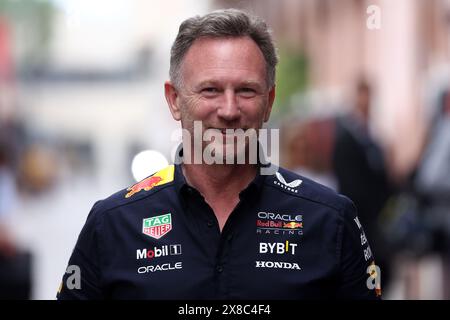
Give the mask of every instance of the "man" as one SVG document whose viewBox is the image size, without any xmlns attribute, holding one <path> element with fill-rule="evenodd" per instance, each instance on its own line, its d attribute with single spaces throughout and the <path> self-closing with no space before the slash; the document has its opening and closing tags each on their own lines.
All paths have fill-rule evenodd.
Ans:
<svg viewBox="0 0 450 320">
<path fill-rule="evenodd" d="M 372 104 L 372 89 L 367 81 L 362 78 L 356 83 L 354 110 L 342 116 L 336 117 L 335 132 L 335 143 L 332 158 L 333 171 L 336 177 L 338 186 L 338 192 L 352 199 L 359 211 L 359 218 L 373 247 L 373 253 L 377 258 L 377 264 L 383 271 L 383 285 L 386 289 L 390 275 L 390 266 L 392 249 L 388 245 L 384 239 L 379 220 L 380 214 L 392 192 L 388 176 L 388 172 L 383 151 L 371 134 L 369 129 Z"/>
<path fill-rule="evenodd" d="M 66 273 L 58 295 L 58 299 L 233 299 L 376 298 L 378 291 L 369 278 L 368 269 L 375 270 L 369 247 L 351 201 L 307 179 L 280 168 L 275 174 L 262 175 L 264 163 L 250 163 L 251 152 L 250 142 L 234 145 L 236 140 L 230 129 L 241 129 L 245 132 L 255 132 L 268 120 L 275 95 L 275 68 L 278 58 L 265 22 L 236 10 L 222 10 L 200 17 L 194 17 L 183 22 L 171 51 L 170 81 L 165 83 L 165 96 L 174 119 L 180 122 L 186 134 L 183 138 L 183 149 L 178 151 L 183 163 L 169 166 L 129 188 L 95 204 L 80 235 L 69 263 L 71 271 Z M 187 160 L 195 152 L 196 126 L 199 122 L 202 135 L 211 130 L 217 134 L 213 140 L 215 163 L 203 158 L 201 162 Z M 202 142 L 200 151 L 204 155 L 209 145 Z M 236 161 L 243 153 L 247 160 L 242 164 Z"/>
</svg>

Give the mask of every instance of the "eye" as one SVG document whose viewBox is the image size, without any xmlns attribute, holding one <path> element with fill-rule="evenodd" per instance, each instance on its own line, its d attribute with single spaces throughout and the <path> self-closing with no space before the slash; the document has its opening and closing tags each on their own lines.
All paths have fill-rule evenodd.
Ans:
<svg viewBox="0 0 450 320">
<path fill-rule="evenodd" d="M 238 91 L 239 95 L 250 98 L 255 96 L 256 94 L 256 90 L 252 88 L 246 87 L 242 88 L 241 87 Z"/>
<path fill-rule="evenodd" d="M 216 95 L 220 92 L 219 91 L 216 87 L 206 87 L 201 90 L 202 95 L 209 97 L 211 97 Z"/>
</svg>

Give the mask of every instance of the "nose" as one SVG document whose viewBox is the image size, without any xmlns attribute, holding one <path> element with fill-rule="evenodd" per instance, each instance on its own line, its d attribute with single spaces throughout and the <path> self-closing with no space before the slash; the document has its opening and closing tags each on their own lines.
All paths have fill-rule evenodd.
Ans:
<svg viewBox="0 0 450 320">
<path fill-rule="evenodd" d="M 237 120 L 240 116 L 240 109 L 237 96 L 233 90 L 226 90 L 224 95 L 223 96 L 223 100 L 220 104 L 217 111 L 218 116 L 222 118 L 224 120 L 228 121 L 228 122 Z"/>
</svg>

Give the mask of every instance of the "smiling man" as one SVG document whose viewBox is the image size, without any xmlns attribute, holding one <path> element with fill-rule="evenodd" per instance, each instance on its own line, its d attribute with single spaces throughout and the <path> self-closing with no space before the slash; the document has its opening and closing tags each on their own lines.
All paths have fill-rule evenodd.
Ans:
<svg viewBox="0 0 450 320">
<path fill-rule="evenodd" d="M 202 125 L 202 130 L 217 130 L 223 135 L 223 139 L 214 139 L 212 149 L 226 157 L 227 152 L 233 154 L 233 160 L 240 153 L 249 151 L 248 143 L 238 143 L 234 136 L 227 140 L 227 135 L 232 135 L 235 129 L 247 130 L 252 129 L 256 132 L 268 120 L 275 95 L 275 87 L 272 79 L 268 80 L 266 62 L 263 54 L 254 40 L 248 36 L 224 37 L 215 37 L 204 35 L 194 41 L 184 56 L 181 66 L 171 72 L 172 81 L 165 82 L 165 93 L 173 118 L 182 122 L 182 127 L 190 133 L 189 138 L 195 140 L 194 121 L 199 121 Z M 219 223 L 221 231 L 228 217 L 239 202 L 239 192 L 245 189 L 256 176 L 257 166 L 215 163 L 207 165 L 202 161 L 196 164 L 186 164 L 182 167 L 187 183 L 195 187 L 204 197 L 213 210 Z M 177 41 L 172 52 L 177 51 Z M 202 149 L 208 147 L 204 141 Z M 191 149 L 195 145 L 192 140 Z M 274 59 L 276 52 L 272 52 Z"/>
<path fill-rule="evenodd" d="M 324 299 L 336 298 L 357 299 L 377 299 L 380 294 L 380 273 L 375 263 L 352 201 L 312 181 L 281 168 L 269 175 L 262 174 L 261 168 L 267 165 L 264 160 L 253 163 L 250 159 L 262 147 L 252 148 L 252 140 L 269 118 L 275 95 L 275 69 L 277 62 L 276 51 L 267 26 L 262 20 L 232 8 L 188 19 L 182 23 L 171 51 L 170 81 L 165 82 L 165 95 L 173 118 L 180 123 L 185 132 L 176 163 L 94 205 L 72 253 L 68 270 L 77 270 L 65 273 L 58 295 L 59 299 Z M 203 156 L 197 161 L 187 161 L 187 154 L 199 152 Z M 209 147 L 215 162 L 204 157 Z M 208 144 L 198 135 L 213 137 Z M 240 140 L 236 132 L 246 135 L 246 139 Z M 236 161 L 243 153 L 246 161 Z"/>
</svg>

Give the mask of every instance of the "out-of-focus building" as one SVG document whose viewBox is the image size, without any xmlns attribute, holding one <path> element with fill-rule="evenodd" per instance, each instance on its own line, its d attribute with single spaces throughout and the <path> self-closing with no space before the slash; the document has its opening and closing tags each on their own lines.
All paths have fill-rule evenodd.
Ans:
<svg viewBox="0 0 450 320">
<path fill-rule="evenodd" d="M 427 97 L 433 94 L 425 81 L 431 79 L 438 81 L 445 81 L 441 75 L 449 71 L 449 57 L 450 1 L 446 0 L 423 1 L 419 0 L 344 0 L 340 1 L 324 0 L 250 0 L 246 1 L 228 0 L 218 0 L 214 3 L 216 8 L 231 7 L 242 8 L 263 16 L 274 29 L 275 37 L 280 47 L 288 46 L 306 55 L 308 66 L 308 93 L 320 93 L 320 108 L 327 106 L 331 109 L 337 105 L 346 105 L 348 94 L 360 75 L 367 77 L 374 86 L 377 98 L 373 120 L 374 132 L 391 153 L 392 171 L 399 176 L 407 174 L 415 164 L 421 151 L 428 113 Z"/>
<path fill-rule="evenodd" d="M 163 83 L 168 77 L 170 46 L 176 34 L 179 23 L 188 16 L 207 10 L 206 3 L 201 1 L 189 5 L 182 1 L 159 2 L 114 0 L 78 1 L 53 0 L 52 25 L 45 64 L 40 65 L 39 71 L 25 76 L 21 85 L 21 96 L 26 127 L 36 136 L 56 137 L 74 144 L 76 148 L 88 151 L 93 161 L 95 180 L 109 192 L 131 181 L 131 157 L 139 151 L 149 148 L 157 150 L 169 157 L 172 147 L 170 137 L 177 124 L 172 120 L 164 99 Z"/>
</svg>

